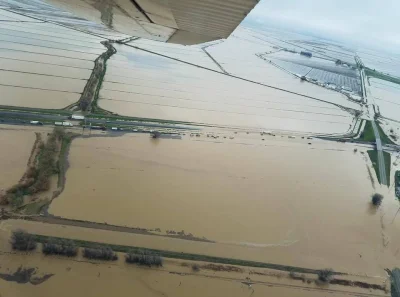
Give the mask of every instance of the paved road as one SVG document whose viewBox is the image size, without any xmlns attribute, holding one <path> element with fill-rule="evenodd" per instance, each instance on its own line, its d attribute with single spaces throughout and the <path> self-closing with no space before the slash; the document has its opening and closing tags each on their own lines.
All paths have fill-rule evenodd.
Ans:
<svg viewBox="0 0 400 297">
<path fill-rule="evenodd" d="M 376 140 L 376 146 L 378 158 L 378 163 L 380 179 L 380 183 L 384 185 L 389 185 L 386 174 L 385 162 L 383 153 L 382 142 L 380 138 L 380 136 L 378 128 L 374 119 L 371 119 L 371 121 L 374 133 Z M 362 91 L 364 100 L 367 104 L 368 100 L 367 99 L 366 82 L 366 78 L 364 69 L 364 65 L 361 59 L 356 55 L 355 60 L 358 65 L 362 66 L 362 68 L 360 72 L 362 87 Z"/>
<path fill-rule="evenodd" d="M 34 112 L 25 111 L 12 112 L 14 111 L 0 111 L 0 123 L 8 124 L 12 124 L 27 125 L 31 120 L 44 121 L 68 121 L 68 116 L 64 115 L 54 114 L 42 114 Z M 191 129 L 182 125 L 173 125 L 167 124 L 146 122 L 130 121 L 119 121 L 115 120 L 107 121 L 106 119 L 102 119 L 86 118 L 86 124 L 92 123 L 92 125 L 101 125 L 105 124 L 110 125 L 119 125 L 136 127 L 139 126 L 143 126 L 155 128 L 163 128 L 186 129 Z"/>
<path fill-rule="evenodd" d="M 388 185 L 386 173 L 385 162 L 382 147 L 382 143 L 380 137 L 379 131 L 375 121 L 371 121 L 376 140 L 376 147 L 378 155 L 378 161 L 380 178 L 381 184 Z"/>
</svg>

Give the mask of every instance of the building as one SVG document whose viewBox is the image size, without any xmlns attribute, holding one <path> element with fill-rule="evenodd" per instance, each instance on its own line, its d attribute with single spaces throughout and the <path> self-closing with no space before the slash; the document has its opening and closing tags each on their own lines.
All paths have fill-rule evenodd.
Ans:
<svg viewBox="0 0 400 297">
<path fill-rule="evenodd" d="M 311 58 L 312 57 L 312 53 L 311 52 L 301 51 L 300 54 L 301 55 Z"/>
</svg>

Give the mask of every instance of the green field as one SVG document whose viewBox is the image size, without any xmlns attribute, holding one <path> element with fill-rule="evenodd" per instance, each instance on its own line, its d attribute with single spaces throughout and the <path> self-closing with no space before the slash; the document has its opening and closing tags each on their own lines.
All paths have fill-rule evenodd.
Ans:
<svg viewBox="0 0 400 297">
<path fill-rule="evenodd" d="M 362 140 L 370 142 L 375 142 L 376 139 L 374 134 L 373 129 L 371 122 L 372 121 L 366 121 L 363 132 L 361 133 L 360 138 Z"/>
<path fill-rule="evenodd" d="M 367 152 L 373 165 L 379 183 L 381 183 L 379 171 L 378 159 L 378 155 L 376 150 L 369 150 Z M 388 152 L 383 152 L 384 157 L 386 174 L 389 183 L 390 177 L 391 157 L 391 156 Z"/>
<path fill-rule="evenodd" d="M 365 73 L 367 76 L 376 78 L 387 81 L 397 84 L 400 84 L 400 78 L 388 75 L 383 73 L 366 67 L 365 69 Z"/>
<path fill-rule="evenodd" d="M 364 141 L 371 142 L 375 142 L 376 140 L 371 121 L 366 121 L 363 132 L 361 134 L 359 139 Z M 382 144 L 394 144 L 392 140 L 385 134 L 380 125 L 377 121 L 376 124 L 378 128 L 378 130 L 381 140 Z"/>
</svg>

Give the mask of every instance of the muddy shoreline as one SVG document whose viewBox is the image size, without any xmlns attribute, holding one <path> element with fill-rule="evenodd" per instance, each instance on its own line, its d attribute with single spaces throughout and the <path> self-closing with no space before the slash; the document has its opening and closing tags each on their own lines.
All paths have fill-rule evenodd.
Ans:
<svg viewBox="0 0 400 297">
<path fill-rule="evenodd" d="M 0 217 L 0 221 L 10 219 L 24 220 L 51 224 L 80 227 L 84 228 L 105 230 L 118 232 L 138 234 L 157 236 L 164 237 L 186 240 L 212 243 L 216 242 L 205 238 L 202 238 L 187 234 L 161 234 L 153 233 L 154 230 L 136 227 L 129 227 L 116 225 L 112 225 L 105 223 L 100 223 L 88 221 L 71 219 L 65 218 L 60 217 L 49 214 L 41 215 L 27 215 L 11 214 L 5 213 Z"/>
</svg>

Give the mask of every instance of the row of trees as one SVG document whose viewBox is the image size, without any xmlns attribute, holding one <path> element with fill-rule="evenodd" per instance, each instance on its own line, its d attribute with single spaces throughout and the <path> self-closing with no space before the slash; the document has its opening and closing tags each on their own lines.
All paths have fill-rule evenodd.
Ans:
<svg viewBox="0 0 400 297">
<path fill-rule="evenodd" d="M 92 74 L 87 83 L 84 90 L 79 102 L 79 106 L 82 111 L 89 111 L 93 100 L 95 100 L 96 94 L 100 88 L 106 71 L 106 62 L 116 51 L 115 49 L 109 41 L 105 41 L 101 43 L 107 48 L 107 51 L 101 54 L 95 61 L 95 65 L 92 71 Z"/>
<path fill-rule="evenodd" d="M 47 255 L 62 255 L 70 257 L 73 257 L 77 255 L 78 251 L 78 249 L 74 242 L 70 240 L 52 240 L 52 241 L 44 243 L 42 248 L 42 252 Z"/>
<path fill-rule="evenodd" d="M 42 251 L 45 255 L 58 255 L 72 257 L 78 256 L 78 248 L 73 240 L 59 239 L 53 239 L 44 243 L 43 242 Z M 132 263 L 140 265 L 153 266 L 159 267 L 163 265 L 163 261 L 162 257 L 156 254 L 152 254 L 140 250 L 138 251 L 126 253 L 125 259 L 126 263 Z M 14 250 L 23 251 L 31 251 L 37 249 L 37 243 L 34 236 L 22 230 L 15 230 L 12 234 L 10 242 Z M 94 248 L 83 248 L 83 257 L 91 259 L 110 261 L 114 261 L 118 259 L 118 255 L 109 247 L 103 247 L 99 246 Z"/>
<path fill-rule="evenodd" d="M 34 156 L 37 161 L 29 166 L 23 177 L 19 183 L 7 189 L 5 196 L 3 198 L 3 203 L 10 203 L 17 208 L 21 204 L 22 204 L 24 195 L 30 195 L 49 190 L 50 186 L 50 178 L 53 174 L 57 174 L 59 172 L 59 168 L 57 160 L 59 144 L 68 136 L 62 127 L 55 127 L 52 133 L 50 133 L 45 144 L 41 139 L 38 145 L 39 148 L 37 156 Z M 18 200 L 20 203 L 14 203 Z"/>
<path fill-rule="evenodd" d="M 163 259 L 158 255 L 150 254 L 144 253 L 146 252 L 143 252 L 139 253 L 128 253 L 125 258 L 125 259 L 127 263 L 131 263 L 148 266 L 151 267 L 151 266 L 155 266 L 160 267 L 158 266 L 163 266 Z"/>
<path fill-rule="evenodd" d="M 100 247 L 98 248 L 85 248 L 83 252 L 83 256 L 86 258 L 91 259 L 114 261 L 118 259 L 118 257 L 116 253 L 114 253 L 112 249 L 108 247 Z"/>
</svg>

